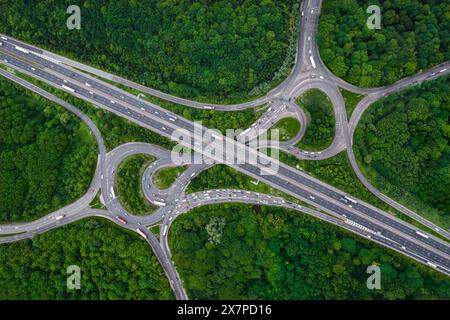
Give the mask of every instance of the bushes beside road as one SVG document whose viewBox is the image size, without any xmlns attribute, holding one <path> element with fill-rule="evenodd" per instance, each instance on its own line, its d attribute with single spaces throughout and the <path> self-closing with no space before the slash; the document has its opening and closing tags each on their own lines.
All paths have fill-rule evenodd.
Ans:
<svg viewBox="0 0 450 320">
<path fill-rule="evenodd" d="M 281 208 L 249 205 L 225 204 L 197 208 L 175 220 L 169 234 L 169 241 L 174 262 L 187 290 L 189 297 L 195 299 L 448 299 L 450 295 L 450 280 L 445 276 L 395 253 L 335 227 L 302 214 Z M 381 267 L 381 290 L 369 290 L 366 285 L 368 275 L 366 271 L 368 266 L 373 264 Z"/>
<path fill-rule="evenodd" d="M 0 79 L 0 222 L 12 222 L 32 220 L 42 216 L 74 201 L 86 192 L 93 176 L 97 159 L 97 149 L 96 142 L 88 127 L 75 116 L 61 107 L 3 79 Z"/>
<path fill-rule="evenodd" d="M 138 236 L 116 226 L 109 222 L 95 218 L 90 218 L 55 230 L 49 231 L 30 240 L 0 245 L 0 281 L 1 285 L 0 300 L 12 300 L 16 299 L 29 300 L 85 300 L 148 299 L 173 299 L 173 295 L 166 277 L 159 263 L 146 242 L 142 241 Z M 80 266 L 81 275 L 80 290 L 68 290 L 66 284 L 68 276 L 67 268 L 72 265 Z"/>
</svg>

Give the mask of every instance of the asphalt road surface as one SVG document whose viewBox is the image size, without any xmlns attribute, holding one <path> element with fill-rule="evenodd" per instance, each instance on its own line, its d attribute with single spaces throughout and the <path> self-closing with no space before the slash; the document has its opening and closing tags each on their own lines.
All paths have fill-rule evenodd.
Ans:
<svg viewBox="0 0 450 320">
<path fill-rule="evenodd" d="M 87 123 L 96 137 L 99 145 L 99 159 L 96 172 L 89 191 L 75 203 L 45 217 L 29 223 L 0 226 L 0 234 L 12 236 L 0 238 L 0 242 L 9 242 L 32 237 L 37 234 L 91 215 L 103 216 L 119 224 L 117 216 L 127 220 L 127 224 L 123 226 L 141 234 L 146 240 L 161 263 L 177 298 L 185 300 L 187 296 L 172 261 L 167 243 L 168 228 L 176 217 L 198 205 L 233 201 L 283 206 L 299 210 L 340 226 L 408 256 L 445 274 L 450 274 L 450 247 L 448 243 L 351 196 L 304 173 L 277 162 L 242 143 L 226 137 L 220 137 L 225 142 L 234 143 L 237 150 L 255 155 L 258 159 L 267 161 L 266 165 L 246 163 L 231 166 L 247 175 L 285 192 L 322 210 L 321 212 L 302 207 L 279 198 L 236 190 L 225 190 L 211 191 L 185 196 L 184 191 L 190 180 L 214 163 L 220 163 L 228 160 L 220 155 L 208 155 L 204 158 L 211 162 L 191 165 L 167 191 L 159 190 L 152 184 L 151 179 L 156 169 L 173 165 L 168 157 L 169 152 L 158 147 L 145 144 L 127 144 L 116 149 L 106 155 L 100 134 L 88 118 L 74 107 L 38 88 L 0 69 L 0 74 L 41 95 L 64 106 Z M 398 90 L 448 74 L 449 62 L 412 77 L 404 79 L 390 86 L 381 88 L 358 88 L 334 76 L 322 62 L 316 41 L 317 25 L 321 4 L 320 0 L 303 1 L 296 63 L 288 78 L 264 97 L 247 103 L 224 106 L 218 105 L 209 105 L 172 96 L 37 48 L 3 35 L 0 41 L 0 62 L 8 66 L 116 114 L 182 144 L 191 146 L 198 154 L 204 153 L 204 142 L 192 135 L 196 129 L 193 123 L 156 105 L 142 100 L 108 83 L 98 80 L 75 69 L 80 69 L 153 95 L 165 100 L 191 107 L 231 111 L 257 107 L 266 104 L 273 106 L 273 110 L 267 112 L 252 127 L 265 130 L 281 118 L 295 115 L 301 124 L 302 130 L 295 139 L 279 146 L 299 158 L 316 160 L 330 157 L 346 149 L 352 166 L 358 177 L 369 190 L 385 202 L 449 239 L 449 233 L 389 198 L 370 185 L 358 168 L 352 150 L 352 137 L 358 122 L 364 112 L 373 102 Z M 158 158 L 156 166 L 148 169 L 142 181 L 145 196 L 151 201 L 165 202 L 155 213 L 145 217 L 137 217 L 125 212 L 114 194 L 114 173 L 119 163 L 128 156 L 137 153 L 151 154 Z M 336 134 L 330 148 L 310 154 L 293 146 L 303 135 L 307 125 L 305 114 L 294 102 L 297 97 L 312 88 L 320 89 L 329 97 L 334 109 Z M 339 88 L 366 95 L 356 108 L 348 122 L 344 102 Z M 88 205 L 100 188 L 107 210 L 91 210 Z M 160 244 L 156 238 L 145 226 L 161 222 Z M 172 135 L 182 129 L 190 135 L 186 141 Z M 265 168 L 271 165 L 278 165 L 278 171 L 265 174 L 271 170 Z M 66 215 L 63 220 L 55 220 L 62 212 Z M 208 128 L 201 128 L 203 134 Z"/>
</svg>

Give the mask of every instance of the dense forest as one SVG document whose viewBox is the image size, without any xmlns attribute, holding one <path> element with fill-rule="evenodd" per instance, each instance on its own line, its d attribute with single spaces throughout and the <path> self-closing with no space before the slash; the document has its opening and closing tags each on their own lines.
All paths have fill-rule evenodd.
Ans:
<svg viewBox="0 0 450 320">
<path fill-rule="evenodd" d="M 91 181 L 95 169 L 97 157 L 97 148 L 95 140 L 88 128 L 75 116 L 61 107 L 29 92 L 5 80 L 0 80 L 0 222 L 32 220 L 72 202 L 85 193 Z"/>
<path fill-rule="evenodd" d="M 281 208 L 226 204 L 196 208 L 190 213 L 180 217 L 174 222 L 168 238 L 176 266 L 191 298 L 198 299 L 450 299 L 450 282 L 448 278 L 391 251 L 368 242 L 359 237 L 307 216 Z M 381 269 L 381 290 L 369 290 L 366 286 L 367 277 L 366 268 L 372 264 L 379 265 Z"/>
<path fill-rule="evenodd" d="M 450 20 L 448 16 L 450 9 L 450 0 L 429 0 L 425 1 L 415 0 L 394 1 L 390 0 L 347 0 L 345 1 L 324 1 L 319 24 L 318 40 L 322 59 L 334 74 L 356 85 L 364 87 L 374 87 L 390 84 L 404 77 L 415 74 L 422 70 L 450 59 Z M 381 29 L 370 30 L 366 24 L 370 14 L 365 13 L 369 5 L 379 5 L 381 9 Z"/>
<path fill-rule="evenodd" d="M 145 169 L 156 159 L 150 155 L 138 154 L 137 155 L 133 155 L 125 159 L 119 166 L 116 177 L 117 181 L 117 191 L 119 200 L 125 210 L 135 215 L 147 215 L 153 212 L 156 208 L 154 205 L 148 202 L 143 193 L 142 186 L 142 177 Z"/>
<path fill-rule="evenodd" d="M 450 115 L 450 77 L 442 78 L 395 94 L 377 102 L 368 109 L 363 116 L 357 128 L 355 135 L 355 152 L 363 170 L 371 181 L 380 189 L 409 206 L 418 205 L 415 209 L 421 209 L 417 202 L 422 203 L 439 210 L 440 216 L 429 216 L 440 220 L 446 227 L 450 226 L 450 218 L 448 214 L 450 206 L 449 192 L 450 188 L 450 149 L 449 145 L 450 129 L 448 120 Z M 432 214 L 430 210 L 420 211 L 425 214 Z"/>
<path fill-rule="evenodd" d="M 332 104 L 327 95 L 318 89 L 310 89 L 297 99 L 296 103 L 305 110 L 308 117 L 308 125 L 304 136 L 297 146 L 304 150 L 309 150 L 313 151 L 326 149 L 333 141 L 335 129 L 335 118 Z"/>
<path fill-rule="evenodd" d="M 87 219 L 74 224 L 50 231 L 38 236 L 32 240 L 0 245 L 0 280 L 1 286 L 0 299 L 77 299 L 101 300 L 122 299 L 173 299 L 169 284 L 159 263 L 147 244 L 135 235 L 116 227 L 110 222 L 98 219 Z M 66 270 L 69 265 L 76 265 L 80 267 L 81 273 L 81 290 L 67 290 L 66 283 L 68 275 Z"/>
<path fill-rule="evenodd" d="M 267 83 L 281 81 L 289 72 L 295 56 L 296 28 L 298 24 L 299 0 L 225 0 L 201 2 L 188 0 L 167 2 L 147 0 L 143 1 L 110 0 L 84 1 L 81 7 L 81 30 L 67 30 L 66 21 L 69 16 L 66 12 L 67 7 L 75 3 L 68 0 L 61 1 L 47 0 L 20 1 L 10 0 L 0 3 L 0 31 L 23 40 L 69 55 L 90 64 L 95 65 L 152 87 L 181 96 L 211 99 L 221 102 L 217 97 L 225 97 L 233 99 L 246 99 L 249 93 L 260 94 L 258 88 L 269 89 Z"/>
</svg>

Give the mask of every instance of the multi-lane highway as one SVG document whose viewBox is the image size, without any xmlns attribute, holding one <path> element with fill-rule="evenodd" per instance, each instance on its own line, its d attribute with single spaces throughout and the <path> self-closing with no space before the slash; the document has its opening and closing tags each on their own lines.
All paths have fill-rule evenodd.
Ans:
<svg viewBox="0 0 450 320">
<path fill-rule="evenodd" d="M 361 116 L 370 104 L 381 97 L 410 85 L 441 76 L 435 68 L 412 78 L 403 80 L 387 88 L 361 89 L 350 85 L 332 75 L 321 60 L 316 41 L 317 24 L 321 0 L 309 0 L 302 3 L 301 35 L 299 39 L 295 67 L 288 78 L 266 96 L 249 103 L 229 106 L 209 105 L 174 97 L 39 49 L 2 35 L 0 41 L 0 63 L 12 68 L 107 110 L 191 148 L 200 154 L 204 153 L 205 142 L 194 135 L 195 127 L 193 123 L 154 104 L 142 100 L 112 85 L 92 77 L 77 70 L 84 70 L 167 100 L 188 106 L 200 108 L 211 107 L 218 110 L 236 110 L 270 103 L 272 107 L 254 126 L 266 129 L 276 120 L 290 114 L 298 107 L 292 101 L 310 88 L 317 88 L 326 93 L 334 107 L 336 119 L 336 133 L 332 146 L 314 155 L 317 159 L 329 157 L 347 148 L 352 165 L 358 174 L 358 169 L 351 150 L 353 132 Z M 181 176 L 168 192 L 158 191 L 150 180 L 156 168 L 169 166 L 168 151 L 142 144 L 130 144 L 119 147 L 106 155 L 104 150 L 99 152 L 99 163 L 90 195 L 86 195 L 71 211 L 70 207 L 62 209 L 68 216 L 64 221 L 56 222 L 48 217 L 24 225 L 0 226 L 0 234 L 21 233 L 15 236 L 2 238 L 3 242 L 21 239 L 92 214 L 108 217 L 117 223 L 117 216 L 127 220 L 126 227 L 135 231 L 140 230 L 162 264 L 177 298 L 186 298 L 181 282 L 171 261 L 167 243 L 167 229 L 161 228 L 162 247 L 157 241 L 155 236 L 144 227 L 163 220 L 163 226 L 169 226 L 178 213 L 189 210 L 192 206 L 223 201 L 237 201 L 275 205 L 292 206 L 287 201 L 253 194 L 247 196 L 239 191 L 221 191 L 184 196 L 184 189 L 195 175 L 210 165 L 206 164 L 191 165 Z M 218 140 L 234 144 L 238 152 L 254 155 L 258 159 L 265 160 L 266 164 L 245 163 L 239 164 L 227 162 L 228 158 L 220 154 L 206 155 L 206 159 L 216 163 L 225 162 L 240 171 L 318 208 L 327 213 L 307 212 L 325 220 L 339 225 L 410 257 L 443 273 L 450 274 L 450 244 L 415 227 L 310 176 L 276 161 L 242 143 L 221 135 Z M 149 168 L 142 182 L 145 195 L 152 201 L 163 202 L 164 206 L 152 215 L 140 218 L 128 215 L 114 196 L 114 173 L 117 166 L 126 156 L 138 153 L 147 153 L 159 158 L 154 169 Z M 339 87 L 367 95 L 356 108 L 349 123 L 346 116 L 345 106 Z M 87 210 L 87 205 L 101 186 L 103 200 L 108 210 Z M 448 236 L 445 231 L 403 206 L 400 210 L 443 235 Z M 40 90 L 1 70 L 1 74 L 36 92 Z M 183 141 L 172 133 L 182 128 L 190 136 Z M 305 130 L 307 123 L 304 113 L 298 112 L 297 117 Z M 301 158 L 311 158 L 310 154 L 300 150 L 297 155 Z M 289 152 L 296 153 L 289 144 L 281 146 Z M 37 92 L 50 100 L 56 98 L 43 92 Z M 396 202 L 384 196 L 384 200 L 395 207 Z M 262 168 L 273 166 L 279 168 L 274 171 Z M 295 138 L 290 143 L 296 143 L 299 139 Z M 99 142 L 100 149 L 105 147 Z"/>
<path fill-rule="evenodd" d="M 239 170 L 292 195 L 312 204 L 333 215 L 338 215 L 350 223 L 354 222 L 374 232 L 372 237 L 391 241 L 390 247 L 402 252 L 412 251 L 420 261 L 433 264 L 438 269 L 445 272 L 450 269 L 450 261 L 447 256 L 450 250 L 446 243 L 430 235 L 425 238 L 416 232 L 416 228 L 409 225 L 367 204 L 360 201 L 352 205 L 341 202 L 344 193 L 285 165 L 276 163 L 279 169 L 276 175 L 266 175 L 260 169 L 260 165 L 252 164 L 243 164 L 235 167 Z M 0 56 L 4 63 L 10 66 L 48 83 L 58 88 L 63 88 L 69 93 L 96 104 L 161 134 L 170 137 L 174 130 L 181 128 L 192 134 L 194 130 L 194 124 L 187 120 L 169 113 L 155 105 L 141 100 L 123 91 L 96 79 L 68 69 L 60 64 L 42 57 L 3 39 Z M 236 144 L 236 148 L 244 152 L 253 153 L 257 152 L 238 142 L 231 142 Z M 202 145 L 204 141 L 196 141 L 192 144 L 189 140 L 189 146 L 199 152 L 203 151 Z M 277 162 L 260 153 L 257 156 L 272 164 Z M 220 162 L 224 157 L 213 157 L 213 160 Z M 223 137 L 224 142 L 230 138 Z"/>
</svg>

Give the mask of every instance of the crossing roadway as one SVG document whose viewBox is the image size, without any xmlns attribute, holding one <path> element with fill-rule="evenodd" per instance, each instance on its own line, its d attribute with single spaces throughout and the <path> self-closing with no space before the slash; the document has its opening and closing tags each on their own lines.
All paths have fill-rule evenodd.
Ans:
<svg viewBox="0 0 450 320">
<path fill-rule="evenodd" d="M 324 210 L 330 214 L 337 216 L 348 224 L 354 224 L 372 232 L 370 237 L 395 250 L 413 257 L 419 261 L 445 273 L 450 274 L 450 248 L 447 243 L 410 225 L 359 200 L 351 198 L 343 192 L 309 176 L 299 171 L 277 162 L 261 153 L 257 153 L 258 159 L 268 161 L 267 167 L 278 166 L 278 171 L 267 174 L 272 169 L 260 170 L 265 167 L 259 164 L 246 163 L 233 166 L 240 171 Z M 59 63 L 45 58 L 25 48 L 18 46 L 5 37 L 0 40 L 0 62 L 33 77 L 41 80 L 57 88 L 65 90 L 69 93 L 115 113 L 155 132 L 189 146 L 200 154 L 204 152 L 204 142 L 193 136 L 194 130 L 194 123 L 173 114 L 151 103 L 145 102 L 122 90 L 89 76 L 70 69 Z M 238 151 L 253 154 L 258 151 L 250 149 L 245 145 L 221 136 L 219 140 L 229 143 L 234 143 Z M 191 135 L 187 140 L 181 141 L 171 135 L 178 129 L 183 129 Z M 223 162 L 223 155 L 207 156 L 218 162 Z M 344 200 L 345 195 L 352 200 Z M 203 133 L 207 128 L 202 128 Z"/>
</svg>

